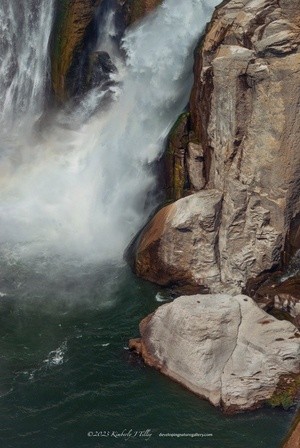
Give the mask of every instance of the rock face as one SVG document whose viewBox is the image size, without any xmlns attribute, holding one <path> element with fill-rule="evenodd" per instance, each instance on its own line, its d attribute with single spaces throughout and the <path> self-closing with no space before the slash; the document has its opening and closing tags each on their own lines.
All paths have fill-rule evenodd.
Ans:
<svg viewBox="0 0 300 448">
<path fill-rule="evenodd" d="M 234 296 L 222 294 L 218 295 L 206 295 L 184 296 L 160 307 L 140 324 L 141 339 L 130 340 L 130 347 L 142 355 L 146 363 L 156 368 L 166 375 L 180 383 L 192 391 L 229 413 L 258 407 L 267 401 L 279 396 L 279 392 L 286 394 L 288 390 L 292 395 L 296 395 L 300 377 L 300 333 L 291 323 L 277 320 L 260 309 L 251 298 L 242 295 Z"/>
<path fill-rule="evenodd" d="M 186 174 L 185 163 L 186 165 L 185 155 L 186 147 L 189 141 L 188 128 L 188 114 L 183 113 L 178 119 L 170 133 L 168 138 L 167 147 L 163 160 L 164 162 L 165 181 L 167 196 L 168 199 L 173 201 L 181 198 L 184 194 L 186 185 L 188 181 Z"/>
<path fill-rule="evenodd" d="M 125 18 L 126 26 L 130 25 L 142 18 L 147 14 L 155 9 L 159 5 L 162 3 L 162 0 L 119 0 L 120 5 L 122 14 Z"/>
<path fill-rule="evenodd" d="M 72 67 L 74 71 L 74 66 L 79 66 L 82 62 L 83 54 L 82 49 L 88 39 L 85 40 L 94 19 L 96 9 L 103 0 L 62 0 L 58 2 L 58 8 L 56 16 L 56 24 L 53 36 L 52 51 L 52 74 L 51 72 L 53 91 L 58 102 L 63 102 L 74 93 L 73 90 L 78 90 L 78 84 L 74 86 L 72 82 L 68 77 L 72 76 Z M 81 61 L 76 60 L 79 51 Z"/>
<path fill-rule="evenodd" d="M 159 211 L 155 217 L 148 225 L 138 245 L 135 269 L 138 274 L 162 285 L 167 285 L 171 283 L 197 285 L 202 285 L 206 284 L 213 285 L 220 281 L 218 266 L 218 245 L 217 230 L 220 224 L 219 217 L 222 201 L 222 196 L 218 190 L 208 190 L 181 199 Z"/>
<path fill-rule="evenodd" d="M 276 316 L 288 319 L 296 326 L 300 329 L 300 279 L 299 275 L 287 279 L 282 282 L 276 273 L 274 276 L 265 276 L 266 278 L 262 278 L 262 284 L 257 288 L 252 289 L 251 287 L 248 289 L 249 293 L 260 307 L 266 311 L 271 313 Z M 254 281 L 259 282 L 261 278 L 258 278 Z"/>
<path fill-rule="evenodd" d="M 203 194 L 203 204 L 208 191 L 218 192 L 222 199 L 221 211 L 218 207 L 214 221 L 219 224 L 203 232 L 202 239 L 216 242 L 215 252 L 219 257 L 210 257 L 211 268 L 222 281 L 213 291 L 227 290 L 240 292 L 248 279 L 281 266 L 291 229 L 297 236 L 300 206 L 300 115 L 298 111 L 300 99 L 300 0 L 230 0 L 217 9 L 203 41 L 196 51 L 195 68 L 195 81 L 190 101 L 188 141 L 181 150 L 182 158 L 181 165 L 188 171 L 180 178 L 189 178 L 190 193 L 197 193 L 197 201 Z M 152 255 L 158 264 L 176 266 L 180 272 L 186 264 L 185 259 L 180 250 L 187 252 L 193 251 L 194 256 L 187 279 L 195 276 L 191 273 L 196 265 L 199 272 L 198 278 L 205 282 L 202 272 L 209 272 L 209 257 L 204 261 L 205 248 L 199 239 L 195 248 L 193 238 L 196 224 L 190 232 L 189 239 L 190 244 L 179 248 L 175 243 L 163 244 L 173 222 L 169 220 L 160 228 L 161 234 L 156 233 L 157 241 L 156 249 L 152 248 Z M 138 249 L 136 257 L 137 273 L 161 284 L 160 277 L 150 270 L 144 271 L 140 269 L 146 251 Z M 171 269 L 169 281 L 177 281 L 176 269 Z M 293 238 L 293 251 L 297 250 L 300 239 Z M 181 222 L 182 227 L 189 228 L 188 223 Z M 145 233 L 140 241 L 145 241 L 148 237 Z M 199 223 L 203 210 L 199 210 Z"/>
</svg>

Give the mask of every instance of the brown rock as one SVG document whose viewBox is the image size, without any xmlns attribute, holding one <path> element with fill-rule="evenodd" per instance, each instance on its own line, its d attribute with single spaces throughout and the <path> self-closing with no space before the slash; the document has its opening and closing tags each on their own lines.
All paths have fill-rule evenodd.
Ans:
<svg viewBox="0 0 300 448">
<path fill-rule="evenodd" d="M 138 275 L 162 285 L 177 284 L 205 285 L 214 286 L 219 282 L 220 276 L 218 265 L 218 253 L 217 249 L 219 218 L 219 212 L 221 208 L 222 196 L 216 189 L 197 193 L 181 199 L 172 204 L 161 209 L 150 222 L 142 234 L 137 246 L 135 261 L 135 269 Z"/>
<path fill-rule="evenodd" d="M 230 0 L 217 9 L 203 41 L 196 51 L 195 80 L 190 102 L 190 134 L 197 145 L 203 168 L 199 169 L 190 163 L 188 175 L 193 185 L 219 191 L 223 195 L 222 209 L 218 211 L 218 222 L 216 248 L 217 258 L 202 260 L 203 250 L 202 242 L 198 239 L 192 263 L 201 272 L 208 271 L 208 263 L 213 270 L 217 261 L 221 280 L 220 290 L 241 291 L 248 279 L 279 268 L 283 262 L 283 253 L 294 252 L 299 248 L 300 178 L 300 116 L 298 112 L 300 100 L 300 25 L 300 0 L 286 0 L 282 2 L 275 0 Z M 153 248 L 151 257 L 161 259 L 163 250 L 169 259 L 176 258 L 177 245 L 171 243 Z M 189 271 L 195 268 L 186 264 L 186 257 L 177 258 L 177 267 L 168 272 L 169 281 L 176 280 L 176 270 L 182 271 L 184 267 L 186 281 L 190 278 Z M 288 235 L 292 235 L 292 249 L 287 251 Z M 190 248 L 181 245 L 180 250 L 189 252 Z M 167 225 L 160 228 L 167 233 Z M 147 278 L 152 278 L 147 270 Z"/>
<path fill-rule="evenodd" d="M 188 141 L 188 115 L 184 113 L 178 118 L 169 135 L 167 145 L 167 149 L 164 155 L 164 167 L 167 198 L 174 201 L 183 197 L 187 186 L 186 154 L 186 149 Z"/>
<path fill-rule="evenodd" d="M 261 284 L 253 295 L 253 297 L 260 307 L 268 312 L 270 312 L 280 318 L 286 318 L 296 325 L 300 329 L 300 277 L 298 276 L 293 277 L 281 282 L 276 281 L 277 274 L 270 277 Z"/>
<path fill-rule="evenodd" d="M 125 21 L 127 26 L 132 24 L 137 21 L 143 18 L 147 14 L 155 9 L 159 5 L 162 3 L 162 0 L 118 0 L 122 8 L 122 12 L 125 17 Z"/>
<path fill-rule="evenodd" d="M 68 98 L 69 94 L 69 89 L 67 83 L 67 79 L 73 62 L 77 52 L 83 45 L 86 32 L 94 17 L 95 11 L 100 4 L 102 0 L 61 0 L 58 4 L 58 10 L 55 30 L 52 48 L 52 85 L 55 96 L 58 101 L 62 102 Z"/>
</svg>

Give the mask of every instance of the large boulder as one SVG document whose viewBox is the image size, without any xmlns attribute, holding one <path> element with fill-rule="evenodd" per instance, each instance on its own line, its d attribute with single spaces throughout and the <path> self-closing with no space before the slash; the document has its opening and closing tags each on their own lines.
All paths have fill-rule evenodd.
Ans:
<svg viewBox="0 0 300 448">
<path fill-rule="evenodd" d="M 142 321 L 140 327 L 141 339 L 130 340 L 130 347 L 141 354 L 146 363 L 156 368 L 169 377 L 183 385 L 198 395 L 207 399 L 214 405 L 229 413 L 256 408 L 267 402 L 274 405 L 291 405 L 299 387 L 300 375 L 300 333 L 291 323 L 277 320 L 260 309 L 251 298 L 242 295 L 234 296 L 221 294 L 217 295 L 204 295 L 184 296 L 160 307 L 151 315 Z"/>
<path fill-rule="evenodd" d="M 180 163 L 187 171 L 186 178 L 190 179 L 191 192 L 217 190 L 222 196 L 222 206 L 216 210 L 218 226 L 215 230 L 218 258 L 203 260 L 203 247 L 198 239 L 190 271 L 196 266 L 202 273 L 205 261 L 205 270 L 209 272 L 208 263 L 211 262 L 211 269 L 217 270 L 220 278 L 219 291 L 227 290 L 240 292 L 248 280 L 264 272 L 275 270 L 282 265 L 284 251 L 287 246 L 291 227 L 296 235 L 295 222 L 299 223 L 300 198 L 300 116 L 298 112 L 300 100 L 300 0 L 230 0 L 217 9 L 202 41 L 195 53 L 195 80 L 189 107 L 189 140 L 182 150 L 184 154 Z M 189 247 L 179 247 L 170 241 L 169 245 L 158 244 L 151 255 L 159 262 L 172 265 L 167 261 L 177 257 L 179 272 L 185 265 L 185 256 L 180 260 L 177 250 L 189 251 Z M 168 230 L 167 226 L 161 226 L 160 241 L 164 241 Z M 300 239 L 294 238 L 293 252 L 297 249 Z M 177 274 L 173 268 L 171 275 L 176 283 Z M 147 271 L 145 278 L 152 279 L 151 271 Z M 209 228 L 205 239 L 211 237 Z M 193 275 L 186 275 L 187 279 Z"/>
<path fill-rule="evenodd" d="M 209 284 L 212 288 L 220 282 L 218 263 L 218 241 L 219 213 L 221 209 L 222 195 L 218 190 L 201 191 L 186 197 L 161 209 L 150 222 L 139 240 L 135 258 L 135 270 L 139 275 L 164 286 L 174 283 L 178 285 L 200 285 Z"/>
</svg>

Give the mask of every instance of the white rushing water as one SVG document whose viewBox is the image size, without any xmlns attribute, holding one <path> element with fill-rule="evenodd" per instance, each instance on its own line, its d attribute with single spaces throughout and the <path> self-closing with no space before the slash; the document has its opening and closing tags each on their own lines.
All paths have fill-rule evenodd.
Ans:
<svg viewBox="0 0 300 448">
<path fill-rule="evenodd" d="M 20 125 L 24 124 L 20 132 L 24 132 L 25 125 L 30 128 L 32 121 L 42 113 L 45 96 L 46 79 L 49 66 L 49 59 L 48 46 L 52 23 L 54 3 L 55 0 L 1 0 L 0 11 L 0 119 L 1 133 L 16 133 Z"/>
<path fill-rule="evenodd" d="M 37 135 L 34 124 L 42 108 L 48 69 L 48 44 L 51 28 L 53 2 L 48 0 L 2 0 L 0 7 L 1 36 L 0 53 L 1 64 L 0 79 L 1 128 L 0 133 L 1 162 L 0 169 L 0 243 L 26 256 L 41 254 L 62 254 L 69 256 L 91 257 L 102 260 L 121 259 L 124 249 L 143 224 L 153 205 L 149 199 L 149 194 L 153 189 L 155 181 L 150 165 L 162 152 L 166 136 L 175 120 L 187 103 L 192 83 L 193 50 L 204 28 L 219 0 L 166 0 L 158 10 L 125 35 L 123 46 L 127 54 L 126 63 L 114 60 L 119 70 L 117 77 L 120 87 L 111 87 L 114 100 L 109 107 L 86 120 L 86 110 L 93 102 L 98 103 L 101 97 L 96 89 L 90 93 L 65 121 L 70 126 L 62 126 L 54 122 Z M 7 133 L 13 118 L 16 125 L 20 119 L 26 120 L 26 132 Z M 106 50 L 110 40 L 104 39 Z"/>
</svg>

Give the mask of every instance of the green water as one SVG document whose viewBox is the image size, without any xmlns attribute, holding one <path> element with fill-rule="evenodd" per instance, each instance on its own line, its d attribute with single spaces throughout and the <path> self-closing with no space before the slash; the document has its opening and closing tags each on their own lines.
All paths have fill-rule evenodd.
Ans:
<svg viewBox="0 0 300 448">
<path fill-rule="evenodd" d="M 128 338 L 137 336 L 139 320 L 152 311 L 159 305 L 155 299 L 157 288 L 134 277 L 127 268 L 86 266 L 76 270 L 49 269 L 41 262 L 35 270 L 27 268 L 17 263 L 7 269 L 0 266 L 2 275 L 0 283 L 0 446 L 7 448 L 75 448 L 101 447 L 116 448 L 122 447 L 177 448 L 199 447 L 208 448 L 278 448 L 292 418 L 292 413 L 270 409 L 226 418 L 216 409 L 148 367 L 126 349 Z M 206 437 L 161 437 L 160 433 L 213 434 Z"/>
</svg>

